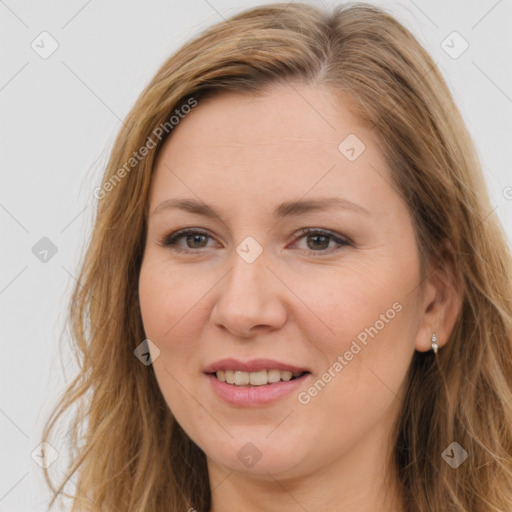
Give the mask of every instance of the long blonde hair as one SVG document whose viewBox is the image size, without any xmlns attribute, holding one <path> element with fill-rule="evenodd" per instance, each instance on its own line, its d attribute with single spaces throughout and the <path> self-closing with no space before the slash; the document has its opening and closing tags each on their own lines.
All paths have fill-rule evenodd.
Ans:
<svg viewBox="0 0 512 512">
<path fill-rule="evenodd" d="M 70 306 L 70 325 L 80 368 L 47 421 L 42 438 L 61 450 L 65 442 L 50 439 L 65 412 L 73 412 L 66 477 L 55 487 L 47 470 L 44 475 L 55 494 L 49 508 L 62 493 L 72 499 L 72 511 L 147 512 L 210 510 L 210 492 L 205 456 L 174 420 L 160 392 L 152 367 L 141 364 L 133 350 L 145 339 L 138 300 L 138 276 L 144 247 L 148 196 L 155 159 L 166 137 L 155 137 L 155 128 L 164 125 L 171 137 L 170 116 L 184 105 L 224 91 L 260 93 L 272 84 L 294 80 L 309 84 L 322 84 L 353 99 L 357 116 L 374 131 L 393 175 L 394 185 L 407 203 L 414 223 L 423 271 L 428 263 L 439 264 L 451 256 L 462 301 L 461 312 L 447 344 L 436 354 L 415 351 L 407 377 L 407 392 L 396 426 L 394 461 L 408 512 L 484 512 L 512 510 L 512 306 L 511 258 L 505 235 L 492 210 L 473 143 L 446 84 L 432 60 L 407 29 L 384 10 L 367 4 L 341 5 L 327 13 L 306 3 L 271 4 L 246 11 L 205 31 L 170 57 L 141 94 L 115 141 L 99 197 L 94 227 Z M 468 459 L 455 470 L 441 458 L 442 452 L 454 441 L 467 451 Z M 130 160 L 151 138 L 153 144 L 143 159 Z"/>
</svg>

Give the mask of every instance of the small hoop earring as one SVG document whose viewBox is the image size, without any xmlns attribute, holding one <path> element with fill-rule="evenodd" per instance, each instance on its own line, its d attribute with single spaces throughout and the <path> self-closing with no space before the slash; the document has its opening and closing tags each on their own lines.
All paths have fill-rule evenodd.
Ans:
<svg viewBox="0 0 512 512">
<path fill-rule="evenodd" d="M 431 344 L 432 349 L 435 355 L 436 354 L 437 354 L 438 349 L 437 338 L 435 331 L 432 335 Z"/>
</svg>

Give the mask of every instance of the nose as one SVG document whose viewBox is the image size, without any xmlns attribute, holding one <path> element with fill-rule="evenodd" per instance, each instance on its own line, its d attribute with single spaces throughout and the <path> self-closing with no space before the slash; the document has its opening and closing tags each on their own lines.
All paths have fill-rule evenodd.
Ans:
<svg viewBox="0 0 512 512">
<path fill-rule="evenodd" d="M 211 314 L 211 321 L 217 327 L 228 331 L 237 337 L 248 338 L 266 330 L 272 331 L 281 327 L 285 324 L 287 317 L 284 294 L 286 293 L 286 288 L 275 275 L 275 271 L 270 269 L 264 251 L 254 262 L 248 263 L 234 251 L 231 269 L 218 286 L 216 299 Z"/>
</svg>

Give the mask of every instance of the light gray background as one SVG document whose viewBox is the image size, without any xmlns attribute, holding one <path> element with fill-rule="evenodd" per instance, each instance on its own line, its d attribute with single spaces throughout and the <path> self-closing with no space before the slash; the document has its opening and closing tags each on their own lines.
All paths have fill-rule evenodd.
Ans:
<svg viewBox="0 0 512 512">
<path fill-rule="evenodd" d="M 114 1 L 110 0 L 24 2 L 12 0 L 0 0 L 0 107 L 1 182 L 0 195 L 0 219 L 2 258 L 0 269 L 1 354 L 0 361 L 0 512 L 44 511 L 49 496 L 42 479 L 41 470 L 30 456 L 39 443 L 42 424 L 62 385 L 74 373 L 71 366 L 63 374 L 58 339 L 64 321 L 69 294 L 76 277 L 78 259 L 90 230 L 95 201 L 92 193 L 98 182 L 117 130 L 139 93 L 168 55 L 203 28 L 248 7 L 264 3 L 247 0 Z M 511 0 L 449 1 L 402 0 L 373 2 L 388 7 L 424 44 L 448 81 L 476 143 L 483 164 L 494 208 L 512 241 L 512 4 Z M 457 60 L 450 57 L 440 45 L 455 30 L 469 43 L 469 47 Z M 44 60 L 30 47 L 33 40 L 42 47 L 40 32 L 47 31 L 58 43 L 58 50 Z M 36 258 L 31 249 L 43 237 L 48 237 L 59 251 L 45 263 Z M 461 41 L 447 39 L 456 50 Z"/>
</svg>

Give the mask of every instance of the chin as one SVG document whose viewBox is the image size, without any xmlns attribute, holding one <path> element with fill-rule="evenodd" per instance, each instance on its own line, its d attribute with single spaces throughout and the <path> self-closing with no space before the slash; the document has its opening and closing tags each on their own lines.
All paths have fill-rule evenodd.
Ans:
<svg viewBox="0 0 512 512">
<path fill-rule="evenodd" d="M 223 442 L 213 443 L 210 437 L 201 449 L 206 453 L 208 460 L 221 466 L 227 470 L 245 474 L 258 479 L 267 480 L 278 477 L 283 478 L 298 476 L 299 469 L 308 458 L 306 453 L 299 452 L 296 448 L 301 446 L 300 441 L 290 435 L 287 442 L 283 442 L 281 438 L 272 439 L 267 437 L 269 432 L 267 428 L 264 434 L 251 436 L 246 433 Z"/>
</svg>

